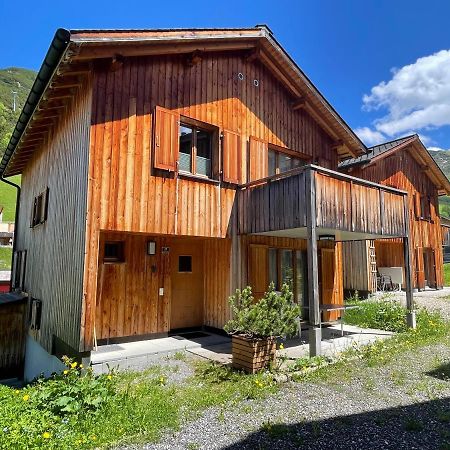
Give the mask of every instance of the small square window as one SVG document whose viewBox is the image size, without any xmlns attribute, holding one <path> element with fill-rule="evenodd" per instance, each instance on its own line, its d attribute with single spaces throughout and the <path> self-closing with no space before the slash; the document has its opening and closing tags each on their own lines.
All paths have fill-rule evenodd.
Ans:
<svg viewBox="0 0 450 450">
<path fill-rule="evenodd" d="M 117 263 L 124 262 L 125 260 L 124 245 L 124 241 L 117 241 L 113 242 L 106 242 L 104 249 L 104 262 L 113 263 Z"/>
<path fill-rule="evenodd" d="M 179 272 L 188 272 L 188 273 L 192 272 L 192 257 L 183 255 L 179 256 L 178 269 Z"/>
</svg>

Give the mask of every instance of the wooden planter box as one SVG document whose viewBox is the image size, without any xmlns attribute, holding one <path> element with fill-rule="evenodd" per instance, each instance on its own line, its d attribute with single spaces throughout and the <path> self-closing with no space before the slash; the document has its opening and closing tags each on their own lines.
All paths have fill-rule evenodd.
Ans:
<svg viewBox="0 0 450 450">
<path fill-rule="evenodd" d="M 255 373 L 260 370 L 266 368 L 271 362 L 274 363 L 276 356 L 276 340 L 274 339 L 252 340 L 241 336 L 233 335 L 232 338 L 232 365 L 234 368 L 243 370 L 249 373 Z"/>
</svg>

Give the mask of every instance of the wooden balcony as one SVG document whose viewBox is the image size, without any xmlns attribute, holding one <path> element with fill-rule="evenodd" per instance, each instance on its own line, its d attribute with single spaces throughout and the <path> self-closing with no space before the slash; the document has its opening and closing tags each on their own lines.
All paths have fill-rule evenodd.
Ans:
<svg viewBox="0 0 450 450">
<path fill-rule="evenodd" d="M 408 235 L 405 204 L 406 192 L 353 177 L 314 165 L 311 165 L 243 185 L 239 193 L 239 234 L 264 234 L 284 237 L 307 238 L 308 220 L 317 230 L 318 239 L 322 236 L 333 236 L 337 241 L 401 237 Z"/>
</svg>

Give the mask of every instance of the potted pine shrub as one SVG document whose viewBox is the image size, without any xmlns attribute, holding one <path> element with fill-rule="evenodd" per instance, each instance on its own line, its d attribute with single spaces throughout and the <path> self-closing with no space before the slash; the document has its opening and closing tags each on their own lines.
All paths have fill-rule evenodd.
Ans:
<svg viewBox="0 0 450 450">
<path fill-rule="evenodd" d="M 241 369 L 249 373 L 254 373 L 275 363 L 276 353 L 276 338 L 284 338 L 292 336 L 298 332 L 300 308 L 293 300 L 293 295 L 286 283 L 282 287 L 281 292 L 276 292 L 272 282 L 268 290 L 259 302 L 255 302 L 252 293 L 251 287 L 247 287 L 242 290 L 238 290 L 229 300 L 232 309 L 233 317 L 224 327 L 225 331 L 232 336 L 232 364 L 234 368 Z"/>
</svg>

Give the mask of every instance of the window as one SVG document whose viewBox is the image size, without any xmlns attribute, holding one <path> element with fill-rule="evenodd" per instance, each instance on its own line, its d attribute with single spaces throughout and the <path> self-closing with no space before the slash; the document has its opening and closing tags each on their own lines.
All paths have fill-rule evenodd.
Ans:
<svg viewBox="0 0 450 450">
<path fill-rule="evenodd" d="M 297 158 L 287 153 L 286 153 L 272 149 L 269 149 L 268 156 L 268 175 L 270 176 L 285 172 L 302 166 L 306 164 L 306 160 L 301 158 Z"/>
<path fill-rule="evenodd" d="M 31 226 L 33 228 L 40 224 L 44 223 L 47 220 L 48 202 L 49 189 L 48 188 L 43 192 L 38 195 L 38 196 L 34 198 L 32 213 Z"/>
<path fill-rule="evenodd" d="M 105 242 L 104 251 L 104 256 L 103 261 L 106 263 L 120 263 L 125 261 L 125 254 L 124 250 L 125 244 L 123 241 L 116 241 L 112 242 Z"/>
<path fill-rule="evenodd" d="M 178 267 L 178 272 L 185 273 L 191 273 L 192 271 L 192 256 L 185 255 L 181 255 L 179 256 Z"/>
<path fill-rule="evenodd" d="M 431 220 L 431 205 L 430 196 L 429 196 L 424 195 L 420 197 L 420 216 L 422 219 Z"/>
<path fill-rule="evenodd" d="M 26 261 L 27 253 L 26 249 L 21 251 L 17 251 L 14 253 L 13 272 L 12 276 L 13 281 L 12 286 L 14 290 L 24 291 L 26 266 Z"/>
<path fill-rule="evenodd" d="M 212 178 L 212 151 L 214 136 L 214 130 L 203 128 L 196 125 L 191 125 L 187 123 L 180 123 L 179 132 L 179 164 L 178 168 L 180 172 Z"/>
</svg>

